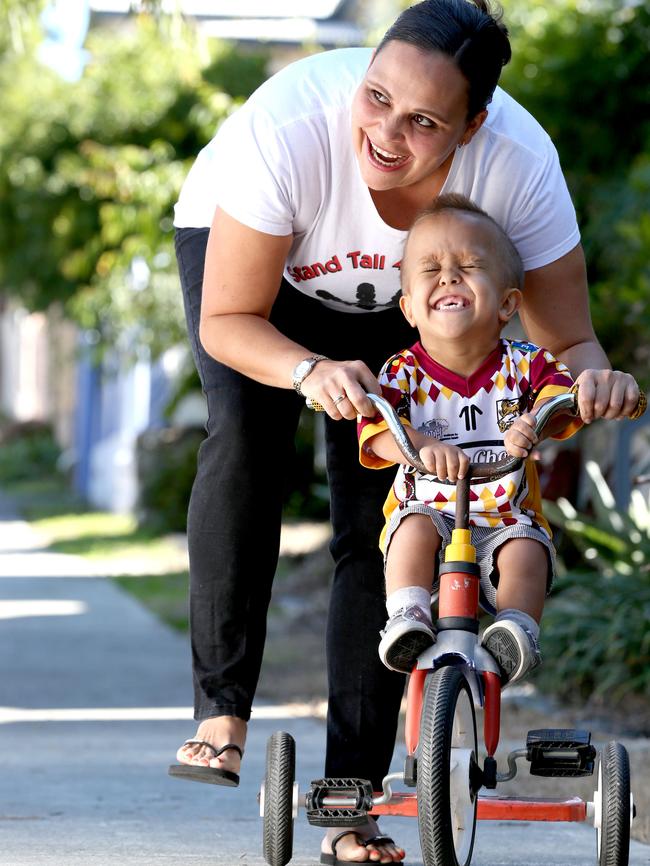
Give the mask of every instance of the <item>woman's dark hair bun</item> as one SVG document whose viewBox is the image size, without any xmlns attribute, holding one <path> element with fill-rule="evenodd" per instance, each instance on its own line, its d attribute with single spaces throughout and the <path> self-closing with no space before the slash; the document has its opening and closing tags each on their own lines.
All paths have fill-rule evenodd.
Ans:
<svg viewBox="0 0 650 866">
<path fill-rule="evenodd" d="M 468 107 L 468 119 L 472 118 L 490 103 L 502 69 L 512 57 L 507 27 L 502 22 L 503 13 L 500 7 L 492 8 L 487 0 L 423 0 L 403 11 L 386 33 L 377 48 L 377 53 L 390 41 L 398 40 L 411 44 L 423 51 L 443 53 L 453 58 L 469 84 Z"/>
</svg>

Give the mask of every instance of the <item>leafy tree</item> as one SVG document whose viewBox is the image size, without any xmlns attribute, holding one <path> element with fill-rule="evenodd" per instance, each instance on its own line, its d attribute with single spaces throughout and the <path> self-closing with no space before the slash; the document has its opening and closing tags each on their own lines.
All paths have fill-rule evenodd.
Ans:
<svg viewBox="0 0 650 866">
<path fill-rule="evenodd" d="M 39 18 L 40 14 L 45 6 L 47 0 L 0 0 L 0 57 L 8 53 L 15 54 L 23 54 L 31 49 L 36 42 L 41 38 L 42 34 Z"/>
<path fill-rule="evenodd" d="M 631 160 L 650 145 L 650 115 L 647 109 L 650 97 L 650 77 L 648 73 L 648 45 L 650 41 L 650 7 L 646 4 L 621 5 L 617 0 L 601 0 L 587 4 L 576 0 L 515 5 L 513 11 L 513 59 L 504 71 L 503 81 L 505 88 L 536 117 L 549 133 L 557 147 L 574 196 L 582 213 L 591 195 L 593 185 L 608 177 L 625 174 Z"/>
<path fill-rule="evenodd" d="M 595 188 L 592 200 L 588 204 L 588 218 L 585 234 L 591 261 L 597 268 L 600 277 L 591 281 L 592 312 L 595 328 L 615 368 L 631 370 L 646 390 L 650 385 L 650 211 L 650 152 L 637 157 L 626 174 L 604 181 Z"/>
<path fill-rule="evenodd" d="M 92 57 L 80 82 L 68 84 L 29 57 L 13 57 L 0 65 L 6 122 L 0 132 L 0 285 L 31 309 L 44 309 L 56 301 L 84 327 L 96 330 L 99 343 L 144 342 L 156 352 L 183 338 L 182 311 L 172 244 L 172 208 L 192 159 L 236 104 L 232 96 L 213 86 L 213 81 L 243 81 L 251 88 L 264 79 L 263 59 L 238 57 L 231 49 L 220 48 L 213 62 L 188 28 L 170 34 L 170 19 L 138 15 L 133 31 L 120 36 L 108 31 L 93 31 L 86 45 Z"/>
</svg>

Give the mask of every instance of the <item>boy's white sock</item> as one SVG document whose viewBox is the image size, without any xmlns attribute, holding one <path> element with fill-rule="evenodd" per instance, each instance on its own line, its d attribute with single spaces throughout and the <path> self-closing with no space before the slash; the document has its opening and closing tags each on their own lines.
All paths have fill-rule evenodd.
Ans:
<svg viewBox="0 0 650 866">
<path fill-rule="evenodd" d="M 499 612 L 495 618 L 495 622 L 505 619 L 515 622 L 520 626 L 528 631 L 534 638 L 537 642 L 540 629 L 539 625 L 531 616 L 524 612 L 517 609 L 504 609 Z"/>
<path fill-rule="evenodd" d="M 408 586 L 394 591 L 388 595 L 386 603 L 387 612 L 389 617 L 394 616 L 399 610 L 416 605 L 425 613 L 429 620 L 431 617 L 431 594 L 430 590 L 417 586 Z"/>
</svg>

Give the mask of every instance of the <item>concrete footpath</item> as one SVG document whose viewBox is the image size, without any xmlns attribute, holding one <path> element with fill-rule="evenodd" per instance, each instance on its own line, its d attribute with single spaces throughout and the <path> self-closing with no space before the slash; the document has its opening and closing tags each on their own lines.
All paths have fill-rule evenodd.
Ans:
<svg viewBox="0 0 650 866">
<path fill-rule="evenodd" d="M 167 777 L 166 770 L 180 742 L 194 733 L 190 704 L 189 648 L 186 639 L 172 632 L 108 579 L 89 575 L 83 559 L 42 551 L 28 525 L 8 513 L 0 514 L 0 858 L 1 866 L 92 866 L 172 863 L 176 866 L 203 864 L 263 864 L 260 820 L 256 799 L 264 769 L 266 739 L 275 730 L 289 730 L 297 740 L 297 776 L 302 788 L 322 773 L 324 723 L 292 708 L 264 706 L 255 709 L 249 736 L 241 785 L 237 790 L 185 783 Z M 479 824 L 473 862 L 477 866 L 504 864 L 592 864 L 595 860 L 595 831 L 580 825 L 495 825 Z M 296 822 L 293 865 L 308 866 L 317 863 L 321 831 L 308 825 L 302 813 Z M 407 849 L 410 866 L 422 864 L 414 819 L 391 819 L 384 824 Z M 650 847 L 632 843 L 632 866 L 650 863 Z M 395 768 L 400 766 L 404 753 L 398 749 Z"/>
</svg>

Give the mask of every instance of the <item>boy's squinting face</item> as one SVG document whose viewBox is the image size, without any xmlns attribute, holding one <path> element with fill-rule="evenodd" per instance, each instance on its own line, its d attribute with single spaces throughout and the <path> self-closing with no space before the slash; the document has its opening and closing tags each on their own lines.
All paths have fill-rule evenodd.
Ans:
<svg viewBox="0 0 650 866">
<path fill-rule="evenodd" d="M 417 328 L 424 345 L 430 344 L 435 352 L 436 342 L 470 338 L 485 346 L 488 351 L 494 346 L 503 327 L 519 306 L 521 293 L 517 288 L 505 285 L 504 269 L 500 261 L 496 229 L 480 215 L 463 212 L 444 211 L 421 219 L 411 231 L 402 264 L 403 295 L 400 300 L 401 309 L 411 325 Z"/>
</svg>

